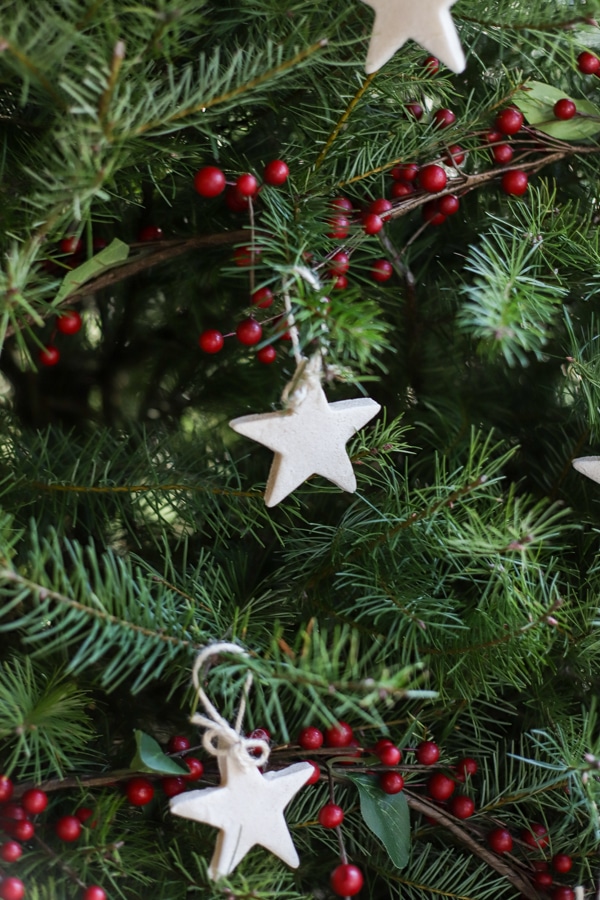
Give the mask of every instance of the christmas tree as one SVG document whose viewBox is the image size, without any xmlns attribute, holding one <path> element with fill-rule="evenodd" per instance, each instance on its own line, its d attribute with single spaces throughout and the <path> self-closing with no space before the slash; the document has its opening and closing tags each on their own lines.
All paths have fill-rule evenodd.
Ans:
<svg viewBox="0 0 600 900">
<path fill-rule="evenodd" d="M 600 123 L 600 32 L 596 2 L 432 2 L 327 3 L 269 0 L 10 3 L 0 3 L 2 215 L 1 315 L 0 900 L 247 898 L 574 898 L 596 897 L 600 875 L 600 746 L 596 698 L 600 683 L 600 488 L 571 465 L 600 447 L 598 171 Z M 230 841 L 236 858 L 213 865 Z M 594 479 L 598 462 L 576 464 Z"/>
</svg>

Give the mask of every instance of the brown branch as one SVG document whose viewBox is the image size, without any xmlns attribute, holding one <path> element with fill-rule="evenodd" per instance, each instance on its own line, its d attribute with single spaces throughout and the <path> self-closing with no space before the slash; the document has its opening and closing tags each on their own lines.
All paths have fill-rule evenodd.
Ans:
<svg viewBox="0 0 600 900">
<path fill-rule="evenodd" d="M 179 239 L 159 242 L 149 250 L 147 244 L 142 251 L 142 245 L 132 245 L 141 250 L 121 265 L 111 268 L 85 283 L 81 288 L 69 294 L 60 306 L 69 306 L 72 302 L 102 289 L 113 286 L 153 266 L 168 262 L 189 251 L 201 247 L 211 247 L 238 243 L 248 238 L 247 230 L 238 230 L 206 235 L 196 235 L 183 240 Z M 10 337 L 19 329 L 14 325 L 9 325 L 6 331 L 6 337 Z M 46 311 L 46 316 L 54 315 L 59 307 L 56 306 Z M 29 315 L 22 319 L 23 324 L 32 325 L 33 321 Z"/>
<path fill-rule="evenodd" d="M 377 73 L 375 72 L 367 76 L 367 77 L 346 108 L 342 115 L 338 120 L 324 146 L 316 160 L 314 166 L 315 171 L 319 169 L 331 146 L 334 142 L 343 126 L 350 116 L 359 101 L 370 85 Z"/>
</svg>

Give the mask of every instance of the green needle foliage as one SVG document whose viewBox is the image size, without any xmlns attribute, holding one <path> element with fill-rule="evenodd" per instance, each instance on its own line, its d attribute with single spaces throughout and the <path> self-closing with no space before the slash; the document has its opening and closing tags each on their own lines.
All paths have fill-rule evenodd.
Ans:
<svg viewBox="0 0 600 900">
<path fill-rule="evenodd" d="M 555 886 L 595 896 L 600 875 L 598 695 L 600 691 L 599 488 L 572 470 L 574 457 L 598 454 L 600 406 L 598 171 L 600 82 L 578 70 L 579 53 L 600 51 L 598 2 L 457 2 L 451 9 L 468 62 L 463 74 L 424 64 L 429 49 L 410 41 L 373 77 L 363 71 L 374 10 L 359 0 L 337 4 L 298 0 L 145 0 L 136 4 L 67 0 L 29 4 L 0 0 L 0 768 L 15 784 L 14 802 L 36 784 L 50 797 L 18 862 L 0 868 L 24 882 L 27 900 L 81 900 L 86 886 L 101 885 L 110 899 L 331 900 L 330 875 L 344 854 L 364 872 L 363 900 L 544 898 L 533 867 L 561 852 L 574 859 L 570 873 L 552 872 Z M 200 677 L 222 716 L 235 723 L 248 672 L 254 675 L 242 729 L 271 731 L 270 771 L 311 756 L 322 776 L 291 800 L 285 815 L 301 861 L 297 871 L 256 846 L 227 878 L 214 883 L 207 874 L 217 830 L 171 814 L 159 771 L 144 774 L 156 789 L 151 803 L 137 808 L 125 797 L 140 731 L 166 750 L 171 735 L 187 735 L 205 770 L 194 790 L 219 784 L 219 770 L 188 717 L 199 708 L 189 675 L 200 648 L 219 641 L 235 642 L 247 655 L 221 653 Z M 231 418 L 279 409 L 300 357 L 320 354 L 329 402 L 372 396 L 383 411 L 346 444 L 358 483 L 353 495 L 314 475 L 272 510 L 262 500 L 273 453 L 229 429 Z M 384 770 L 372 748 L 384 735 L 399 746 L 410 828 L 370 830 L 353 776 L 375 779 Z M 443 165 L 461 208 L 437 227 L 428 217 L 437 198 L 398 178 L 404 163 Z M 462 820 L 428 794 L 429 775 L 440 770 L 476 803 L 473 816 Z M 358 747 L 301 749 L 296 736 L 308 724 L 326 731 L 342 719 L 353 727 Z M 279 158 L 290 168 L 284 184 L 262 184 L 249 204 L 235 190 L 236 179 Z M 196 194 L 193 175 L 206 164 L 220 167 L 229 185 L 214 199 Z M 513 103 L 532 119 L 515 136 L 490 136 L 498 111 Z M 57 818 L 91 809 L 78 841 L 64 843 L 53 830 Z M 392 195 L 381 232 L 366 236 L 360 218 L 373 200 Z M 506 167 L 528 172 L 529 188 L 520 198 L 503 194 L 499 178 Z M 345 809 L 341 837 L 317 821 L 322 805 L 334 801 Z M 556 125 L 550 99 L 569 96 L 586 114 Z M 493 853 L 485 836 L 501 825 L 514 835 L 512 854 Z M 257 345 L 242 346 L 234 332 L 251 315 L 264 329 Z M 227 336 L 219 354 L 202 353 L 197 337 L 210 328 Z M 425 739 L 441 747 L 437 765 L 421 765 L 413 751 Z M 534 822 L 548 829 L 547 844 L 532 848 L 522 836 Z M 490 147 L 509 142 L 515 155 L 504 167 L 494 164 Z M 59 316 L 77 310 L 82 329 L 65 335 Z M 373 278 L 374 263 L 386 259 L 393 268 L 388 281 Z M 61 353 L 56 366 L 43 365 L 38 353 L 50 345 Z M 457 762 L 474 758 L 479 770 L 461 782 Z M 12 836 L 6 807 L 0 809 L 0 845 Z M 434 120 L 438 109 L 451 108 L 457 119 L 443 129 Z M 258 307 L 251 295 L 267 286 L 273 303 Z M 272 344 L 276 362 L 261 365 L 255 354 Z"/>
</svg>

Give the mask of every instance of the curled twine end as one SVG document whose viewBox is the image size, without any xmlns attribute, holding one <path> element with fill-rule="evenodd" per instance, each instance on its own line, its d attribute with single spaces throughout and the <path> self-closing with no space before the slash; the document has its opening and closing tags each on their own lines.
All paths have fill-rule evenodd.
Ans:
<svg viewBox="0 0 600 900">
<path fill-rule="evenodd" d="M 241 727 L 246 705 L 246 701 L 252 682 L 252 674 L 248 673 L 244 687 L 240 707 L 234 728 L 220 715 L 200 685 L 199 673 L 203 665 L 210 657 L 223 652 L 247 655 L 238 645 L 229 643 L 217 643 L 208 646 L 198 654 L 192 672 L 193 683 L 199 699 L 208 714 L 196 713 L 190 717 L 190 722 L 205 729 L 202 739 L 204 749 L 210 754 L 218 758 L 234 755 L 242 766 L 246 768 L 263 766 L 267 761 L 271 752 L 268 743 L 262 739 L 252 738 L 245 738 L 241 732 Z"/>
</svg>

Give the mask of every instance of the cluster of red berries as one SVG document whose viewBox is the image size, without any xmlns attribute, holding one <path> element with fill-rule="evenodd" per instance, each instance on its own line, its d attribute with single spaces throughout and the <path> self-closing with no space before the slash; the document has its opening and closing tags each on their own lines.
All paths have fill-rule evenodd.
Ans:
<svg viewBox="0 0 600 900">
<path fill-rule="evenodd" d="M 14 784 L 6 775 L 0 775 L 0 830 L 9 838 L 0 845 L 0 860 L 7 865 L 17 862 L 23 854 L 23 844 L 33 839 L 39 823 L 31 820 L 45 811 L 48 805 L 48 795 L 40 788 L 30 788 L 23 793 L 18 803 L 11 801 L 14 790 Z M 94 812 L 88 808 L 82 807 L 77 809 L 73 815 L 64 815 L 56 820 L 53 824 L 54 834 L 64 842 L 74 842 L 80 837 L 83 825 Z M 0 900 L 22 900 L 26 894 L 25 884 L 17 877 L 4 875 L 0 877 Z M 83 890 L 80 900 L 106 900 L 107 895 L 101 886 L 93 885 Z"/>
<path fill-rule="evenodd" d="M 82 326 L 82 319 L 79 313 L 74 310 L 65 310 L 57 316 L 55 331 L 51 339 L 51 342 L 40 350 L 38 357 L 40 364 L 47 367 L 55 366 L 60 361 L 60 352 L 53 342 L 56 331 L 64 335 L 73 335 L 79 332 Z"/>
<path fill-rule="evenodd" d="M 188 769 L 188 774 L 179 776 L 165 776 L 159 780 L 164 794 L 168 797 L 172 797 L 186 790 L 190 782 L 199 780 L 204 772 L 204 765 L 200 759 L 190 756 L 184 756 L 191 748 L 191 741 L 184 735 L 175 735 L 170 738 L 167 747 L 167 752 L 171 755 L 183 756 L 181 761 Z M 141 776 L 136 776 L 128 781 L 125 786 L 125 793 L 128 800 L 133 806 L 144 806 L 151 802 L 155 793 L 154 783 L 148 778 Z"/>
<path fill-rule="evenodd" d="M 225 198 L 226 203 L 233 212 L 243 212 L 248 208 L 250 199 L 258 195 L 260 188 L 259 180 L 251 173 L 245 173 L 237 177 L 235 182 L 228 182 L 224 173 L 221 169 L 215 166 L 206 166 L 197 171 L 194 177 L 194 187 L 198 194 L 205 198 L 213 198 L 221 194 L 229 183 Z M 276 159 L 269 162 L 265 167 L 263 173 L 264 183 L 271 186 L 282 186 L 289 176 L 289 168 L 283 160 Z"/>
<path fill-rule="evenodd" d="M 547 829 L 542 823 L 530 823 L 527 828 L 521 830 L 520 839 L 529 848 L 535 850 L 543 850 L 549 846 L 549 837 Z M 513 849 L 514 843 L 513 838 L 509 830 L 503 827 L 497 827 L 488 833 L 487 841 L 491 849 L 500 854 L 507 853 Z M 553 884 L 553 877 L 549 870 L 548 861 L 540 860 L 533 863 L 534 873 L 532 880 L 535 885 L 545 890 L 549 889 Z M 559 874 L 566 874 L 571 870 L 573 863 L 572 859 L 568 854 L 558 853 L 553 856 L 551 862 L 554 871 Z M 554 888 L 551 895 L 552 900 L 575 900 L 575 892 L 571 887 L 559 885 Z"/>
</svg>

